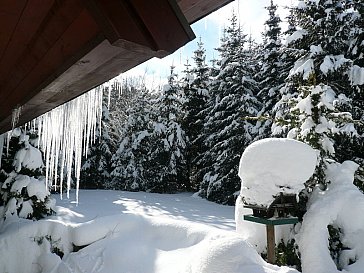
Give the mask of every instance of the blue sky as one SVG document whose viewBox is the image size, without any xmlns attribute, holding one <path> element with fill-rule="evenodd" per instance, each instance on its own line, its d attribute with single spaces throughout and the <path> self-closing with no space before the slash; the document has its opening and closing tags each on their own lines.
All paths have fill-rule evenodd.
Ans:
<svg viewBox="0 0 364 273">
<path fill-rule="evenodd" d="M 263 8 L 270 4 L 270 0 L 236 0 L 192 25 L 192 28 L 197 38 L 184 46 L 172 54 L 162 59 L 154 58 L 138 66 L 119 76 L 123 78 L 130 76 L 140 76 L 144 78 L 148 87 L 152 88 L 157 86 L 166 82 L 166 79 L 170 72 L 170 65 L 176 66 L 177 71 L 182 71 L 187 60 L 193 56 L 193 52 L 197 47 L 197 43 L 200 37 L 205 47 L 207 56 L 207 60 L 211 60 L 217 53 L 214 48 L 218 47 L 222 31 L 225 25 L 229 23 L 229 19 L 233 11 L 237 14 L 244 31 L 247 34 L 251 34 L 255 40 L 261 41 L 261 34 L 264 30 L 264 23 L 268 17 L 267 9 Z M 273 0 L 279 7 L 278 12 L 284 22 L 287 11 L 282 7 L 294 4 L 298 0 Z"/>
</svg>

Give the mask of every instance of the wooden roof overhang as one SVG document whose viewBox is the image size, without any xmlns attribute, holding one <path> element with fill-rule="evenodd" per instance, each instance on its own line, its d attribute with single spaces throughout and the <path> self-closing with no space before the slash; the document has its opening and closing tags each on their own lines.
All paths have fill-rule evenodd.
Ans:
<svg viewBox="0 0 364 273">
<path fill-rule="evenodd" d="M 0 0 L 0 134 L 11 128 L 12 111 L 21 105 L 22 109 L 18 125 L 22 124 L 72 99 L 129 69 L 153 57 L 163 57 L 173 52 L 194 38 L 190 24 L 232 0 L 37 0 Z"/>
</svg>

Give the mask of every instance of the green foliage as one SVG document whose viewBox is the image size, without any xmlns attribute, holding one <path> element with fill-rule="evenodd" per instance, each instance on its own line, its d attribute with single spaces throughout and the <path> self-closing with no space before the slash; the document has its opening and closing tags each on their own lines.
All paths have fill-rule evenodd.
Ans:
<svg viewBox="0 0 364 273">
<path fill-rule="evenodd" d="M 363 162 L 361 166 L 359 166 L 359 167 L 355 174 L 354 184 L 364 193 L 364 171 Z"/>
<path fill-rule="evenodd" d="M 301 262 L 298 247 L 294 239 L 290 239 L 286 244 L 282 239 L 281 242 L 276 246 L 275 250 L 276 258 L 276 264 L 280 266 L 289 266 L 294 267 L 298 270 L 301 271 Z"/>
<path fill-rule="evenodd" d="M 340 258 L 343 251 L 349 250 L 351 248 L 349 248 L 343 244 L 342 240 L 342 236 L 343 232 L 340 228 L 334 225 L 328 225 L 327 227 L 329 235 L 329 249 L 331 257 L 335 263 L 337 267 L 338 271 L 343 269 L 343 265 Z M 351 264 L 355 262 L 355 260 L 350 259 L 347 263 Z"/>
<path fill-rule="evenodd" d="M 186 190 L 189 191 L 198 191 L 200 182 L 203 178 L 200 171 L 203 165 L 202 158 L 207 149 L 205 143 L 206 135 L 203 134 L 204 128 L 204 117 L 203 113 L 207 107 L 207 103 L 209 98 L 209 83 L 211 70 L 206 63 L 206 58 L 204 46 L 201 40 L 198 43 L 198 49 L 194 53 L 193 59 L 194 63 L 192 67 L 187 62 L 186 66 L 184 79 L 182 85 L 184 96 L 183 110 L 185 113 L 181 122 L 184 130 L 188 139 L 186 143 L 186 159 L 188 175 Z"/>
</svg>

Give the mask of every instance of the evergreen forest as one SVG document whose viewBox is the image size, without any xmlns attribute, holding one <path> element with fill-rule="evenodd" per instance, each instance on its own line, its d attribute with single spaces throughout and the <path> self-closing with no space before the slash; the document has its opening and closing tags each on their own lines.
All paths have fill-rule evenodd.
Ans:
<svg viewBox="0 0 364 273">
<path fill-rule="evenodd" d="M 314 174 L 305 184 L 305 188 L 298 196 L 298 215 L 300 222 L 307 209 L 307 202 L 315 188 L 325 191 L 330 183 L 326 170 L 330 164 L 350 160 L 360 165 L 355 174 L 354 184 L 364 193 L 364 0 L 305 0 L 290 8 L 288 18 L 279 18 L 277 7 L 272 0 L 266 10 L 268 17 L 262 37 L 262 42 L 255 42 L 240 24 L 237 15 L 233 13 L 223 31 L 215 59 L 207 61 L 203 38 L 199 38 L 192 58 L 181 69 L 171 65 L 167 84 L 151 90 L 143 78 L 125 78 L 121 81 L 114 80 L 103 89 L 102 115 L 97 125 L 94 142 L 87 134 L 84 143 L 92 142 L 89 150 L 85 149 L 81 164 L 72 163 L 72 159 L 59 154 L 43 163 L 40 140 L 35 132 L 25 125 L 14 129 L 8 137 L 6 150 L 0 152 L 0 218 L 5 219 L 14 216 L 36 220 L 54 214 L 55 203 L 48 189 L 59 191 L 57 186 L 47 184 L 50 176 L 46 166 L 62 161 L 74 167 L 81 165 L 80 174 L 77 169 L 72 175 L 61 166 L 54 172 L 62 179 L 67 177 L 67 183 L 59 184 L 62 190 L 74 183 L 85 189 L 100 189 L 162 193 L 190 192 L 210 201 L 226 205 L 234 205 L 241 187 L 241 181 L 238 175 L 239 161 L 245 149 L 254 142 L 266 138 L 291 138 L 305 143 L 317 150 L 318 158 Z M 300 259 L 294 239 L 277 245 L 277 264 L 286 264 L 300 267 Z M 340 228 L 328 225 L 330 256 L 336 258 L 346 248 L 341 242 Z M 288 22 L 288 27 L 282 30 L 282 20 Z M 24 161 L 26 153 L 35 160 Z M 0 147 L 4 142 L 4 138 L 0 138 Z M 46 159 L 51 152 L 47 150 Z"/>
<path fill-rule="evenodd" d="M 202 36 L 199 40 L 192 59 L 187 61 L 179 75 L 176 68 L 171 66 L 168 84 L 154 90 L 148 90 L 143 78 L 125 79 L 121 82 L 115 81 L 105 93 L 105 106 L 97 140 L 84 159 L 81 175 L 81 187 L 164 193 L 173 193 L 182 191 L 197 192 L 199 196 L 221 204 L 233 205 L 239 192 L 241 181 L 237 174 L 240 156 L 248 145 L 257 140 L 270 137 L 286 137 L 305 142 L 320 152 L 320 158 L 314 175 L 307 184 L 307 191 L 319 184 L 323 189 L 328 182 L 325 178 L 325 163 L 352 160 L 361 165 L 354 181 L 363 190 L 364 126 L 364 30 L 364 3 L 359 0 L 334 0 L 329 1 L 302 1 L 295 7 L 289 8 L 288 29 L 282 32 L 280 18 L 277 13 L 277 7 L 272 0 L 266 11 L 269 16 L 265 24 L 265 31 L 262 35 L 262 43 L 255 42 L 239 24 L 239 19 L 234 13 L 225 28 L 214 60 L 207 60 Z"/>
<path fill-rule="evenodd" d="M 314 175 L 306 183 L 306 189 L 300 196 L 304 214 L 306 201 L 315 186 L 324 189 L 330 181 L 325 177 L 325 170 L 328 163 L 351 160 L 359 164 L 354 183 L 364 191 L 364 3 L 360 0 L 345 0 L 313 1 L 309 0 L 289 8 L 288 27 L 285 31 L 281 29 L 282 20 L 273 1 L 266 8 L 267 18 L 261 44 L 257 43 L 243 29 L 236 14 L 232 14 L 228 23 L 223 31 L 216 59 L 207 60 L 202 36 L 198 41 L 192 59 L 187 61 L 182 69 L 171 66 L 167 84 L 150 90 L 143 78 L 125 78 L 121 81 L 115 80 L 104 89 L 102 116 L 97 124 L 95 140 L 81 161 L 80 187 L 88 189 L 105 189 L 162 193 L 193 192 L 205 199 L 225 205 L 234 205 L 242 183 L 238 176 L 239 160 L 246 147 L 257 140 L 273 137 L 295 139 L 308 144 L 319 151 L 319 158 Z M 26 217 L 35 218 L 52 213 L 51 204 L 44 198 L 32 200 L 28 197 L 22 199 L 22 194 L 11 185 L 17 181 L 24 181 L 24 174 L 38 180 L 48 176 L 40 158 L 38 166 L 18 166 L 12 159 L 31 149 L 36 155 L 40 154 L 36 132 L 27 131 L 25 126 L 17 130 L 8 141 L 9 149 L 3 152 L 3 164 L 0 173 L 3 185 L 0 192 L 1 204 L 15 203 L 4 210 L 21 214 L 23 201 L 29 200 L 28 208 L 23 213 Z M 67 186 L 77 180 L 60 167 L 59 176 L 67 178 Z M 39 203 L 40 213 L 31 209 L 34 202 Z"/>
</svg>

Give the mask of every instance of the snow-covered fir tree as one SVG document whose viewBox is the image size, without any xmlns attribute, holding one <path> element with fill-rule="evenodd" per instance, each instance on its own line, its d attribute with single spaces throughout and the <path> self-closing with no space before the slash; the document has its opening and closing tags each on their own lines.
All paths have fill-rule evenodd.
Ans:
<svg viewBox="0 0 364 273">
<path fill-rule="evenodd" d="M 127 122 L 128 116 L 127 112 L 135 103 L 135 96 L 138 96 L 139 90 L 143 90 L 145 88 L 144 79 L 141 77 L 128 77 L 121 80 L 116 80 L 112 83 L 111 88 L 110 100 L 109 109 L 109 133 L 111 141 L 111 148 L 115 152 L 119 147 L 124 128 L 125 123 Z"/>
<path fill-rule="evenodd" d="M 272 128 L 274 134 L 283 135 L 288 133 L 288 137 L 294 138 L 307 143 L 319 151 L 319 159 L 314 175 L 306 184 L 306 190 L 300 193 L 300 204 L 301 214 L 305 213 L 307 201 L 313 188 L 319 185 L 321 189 L 326 189 L 328 181 L 326 171 L 328 164 L 337 161 L 341 162 L 350 159 L 354 159 L 354 154 L 351 150 L 360 135 L 355 128 L 356 124 L 353 118 L 353 93 L 358 78 L 353 76 L 354 63 L 348 52 L 352 40 L 350 36 L 352 32 L 352 20 L 355 10 L 347 3 L 351 1 L 317 1 L 307 0 L 298 2 L 297 7 L 292 10 L 293 21 L 297 24 L 294 31 L 287 38 L 288 49 L 298 57 L 289 73 L 285 86 L 280 90 L 283 96 L 281 100 L 275 107 L 275 123 Z M 339 250 L 336 245 L 330 243 L 330 248 L 333 258 Z"/>
<path fill-rule="evenodd" d="M 148 166 L 147 170 L 149 182 L 148 187 L 148 191 L 163 193 L 172 193 L 181 190 L 185 190 L 188 183 L 188 175 L 185 155 L 186 143 L 186 136 L 181 123 L 183 115 L 182 104 L 183 106 L 183 99 L 177 78 L 172 65 L 168 83 L 163 88 L 160 95 L 154 103 L 156 107 L 153 112 L 152 121 L 153 122 L 150 140 L 150 149 Z"/>
<path fill-rule="evenodd" d="M 189 176 L 189 185 L 185 190 L 197 190 L 202 179 L 198 174 L 202 163 L 202 157 L 206 149 L 204 141 L 205 137 L 203 133 L 204 123 L 204 118 L 203 113 L 207 106 L 209 95 L 208 87 L 210 79 L 210 70 L 206 62 L 206 56 L 204 46 L 201 40 L 197 43 L 198 47 L 194 52 L 193 58 L 194 62 L 193 66 L 190 70 L 188 65 L 186 65 L 185 78 L 183 89 L 185 98 L 184 105 L 185 116 L 182 124 L 188 139 L 186 150 L 186 158 Z"/>
<path fill-rule="evenodd" d="M 296 18 L 293 20 L 297 23 L 296 30 L 287 39 L 288 47 L 299 52 L 300 58 L 294 63 L 285 86 L 281 91 L 283 95 L 281 102 L 276 105 L 276 120 L 278 120 L 287 113 L 284 106 L 287 106 L 286 102 L 299 96 L 302 96 L 302 91 L 307 88 L 298 89 L 303 86 L 313 86 L 312 91 L 316 85 L 323 84 L 329 86 L 341 99 L 340 111 L 347 111 L 351 112 L 350 105 L 350 96 L 353 85 L 350 79 L 353 66 L 353 62 L 346 56 L 348 48 L 348 39 L 350 32 L 350 25 L 348 21 L 350 11 L 343 1 L 314 1 L 309 0 L 299 2 L 298 6 L 292 10 L 292 15 Z M 275 134 L 280 133 L 277 128 L 273 128 Z M 336 155 L 342 158 L 341 152 Z"/>
<path fill-rule="evenodd" d="M 299 93 L 298 97 L 291 98 L 287 103 L 292 107 L 286 117 L 286 123 L 291 128 L 288 133 L 287 137 L 299 140 L 308 144 L 319 152 L 319 159 L 315 174 L 306 186 L 313 189 L 316 185 L 320 185 L 325 189 L 327 181 L 325 177 L 325 171 L 327 163 L 337 160 L 336 149 L 335 136 L 346 137 L 348 140 L 357 134 L 352 117 L 350 113 L 340 111 L 339 107 L 342 103 L 342 99 L 346 103 L 346 98 L 343 94 L 337 95 L 330 86 L 322 84 L 317 85 L 307 85 L 298 87 Z"/>
<path fill-rule="evenodd" d="M 273 108 L 280 99 L 281 97 L 279 90 L 284 84 L 285 76 L 282 72 L 281 49 L 282 45 L 281 40 L 281 31 L 280 24 L 281 20 L 277 14 L 277 5 L 274 5 L 273 1 L 271 0 L 270 6 L 265 7 L 267 8 L 269 15 L 269 19 L 265 22 L 266 30 L 263 34 L 263 44 L 260 50 L 259 57 L 261 64 L 261 68 L 257 75 L 257 79 L 259 83 L 260 90 L 258 94 L 258 98 L 262 103 L 262 108 L 258 115 L 261 124 L 259 138 L 265 138 L 270 136 L 271 132 L 272 117 Z"/>
<path fill-rule="evenodd" d="M 237 17 L 233 15 L 229 25 L 224 31 L 221 41 L 221 45 L 218 49 L 220 54 L 219 67 L 219 73 L 212 82 L 210 86 L 210 96 L 209 105 L 206 111 L 205 129 L 207 150 L 204 156 L 204 175 L 199 194 L 208 199 L 220 203 L 232 205 L 235 201 L 235 195 L 240 186 L 240 181 L 237 174 L 239 159 L 246 146 L 251 143 L 254 137 L 253 125 L 247 117 L 256 116 L 258 111 L 258 102 L 255 97 L 257 85 L 253 77 L 254 72 L 251 66 L 251 51 L 245 47 L 247 43 L 246 35 L 243 34 L 238 23 Z"/>
<path fill-rule="evenodd" d="M 348 109 L 352 114 L 355 121 L 358 134 L 349 141 L 341 139 L 337 139 L 341 142 L 339 146 L 339 154 L 342 155 L 341 161 L 348 159 L 352 159 L 361 165 L 356 176 L 355 183 L 364 191 L 364 127 L 364 5 L 363 1 L 353 0 L 346 0 L 346 6 L 347 9 L 351 8 L 350 12 L 346 12 L 344 16 L 347 26 L 351 26 L 348 31 L 348 27 L 345 28 L 346 34 L 349 30 L 348 39 L 348 43 L 349 47 L 346 55 L 348 59 L 352 60 L 353 64 L 350 77 L 351 85 L 346 91 L 346 95 L 351 101 Z"/>
<path fill-rule="evenodd" d="M 95 188 L 100 189 L 105 188 L 105 184 L 110 180 L 111 164 L 112 151 L 111 148 L 111 141 L 109 133 L 109 123 L 108 94 L 108 90 L 104 90 L 103 99 L 102 114 L 101 119 L 98 123 L 96 130 L 96 135 L 94 143 L 89 147 L 87 156 L 84 160 L 82 166 L 80 176 L 80 188 L 84 188 L 93 189 Z"/>
<path fill-rule="evenodd" d="M 112 158 L 112 173 L 111 171 L 112 181 L 107 186 L 107 188 L 132 191 L 144 191 L 148 189 L 149 178 L 146 174 L 146 170 L 150 148 L 149 144 L 150 119 L 150 112 L 151 106 L 150 104 L 151 96 L 147 89 L 144 87 L 142 88 L 134 89 L 135 94 L 133 99 L 126 112 L 127 118 L 122 129 L 121 141 L 118 149 Z"/>
<path fill-rule="evenodd" d="M 37 220 L 54 213 L 55 200 L 51 198 L 47 185 L 45 184 L 44 167 L 41 151 L 37 148 L 38 142 L 37 135 L 33 132 L 27 132 L 22 128 L 16 128 L 7 134 L 11 134 L 8 140 L 9 151 L 3 151 L 1 166 L 0 183 L 0 218 L 5 219 L 12 217 L 17 217 Z"/>
</svg>

